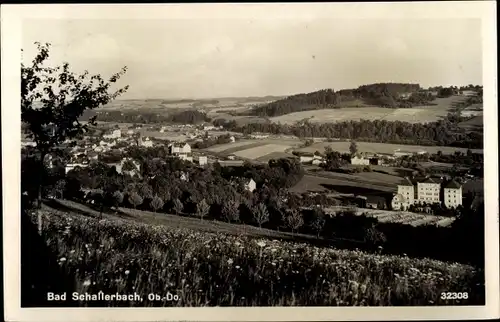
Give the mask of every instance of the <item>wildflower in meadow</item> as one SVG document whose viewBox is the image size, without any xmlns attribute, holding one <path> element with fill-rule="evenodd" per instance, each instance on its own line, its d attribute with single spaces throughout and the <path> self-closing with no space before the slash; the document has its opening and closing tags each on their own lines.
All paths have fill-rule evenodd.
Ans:
<svg viewBox="0 0 500 322">
<path fill-rule="evenodd" d="M 261 247 L 265 247 L 266 245 L 267 244 L 263 241 L 260 241 L 256 242 L 257 245 Z"/>
<path fill-rule="evenodd" d="M 91 281 L 89 280 L 85 280 L 83 283 L 84 286 L 89 286 L 91 283 Z"/>
<path fill-rule="evenodd" d="M 233 262 L 233 259 L 230 258 L 230 260 L 229 258 L 227 262 L 230 266 Z"/>
<path fill-rule="evenodd" d="M 59 259 L 60 262 L 64 262 L 67 260 L 65 259 L 67 258 L 63 257 Z"/>
</svg>

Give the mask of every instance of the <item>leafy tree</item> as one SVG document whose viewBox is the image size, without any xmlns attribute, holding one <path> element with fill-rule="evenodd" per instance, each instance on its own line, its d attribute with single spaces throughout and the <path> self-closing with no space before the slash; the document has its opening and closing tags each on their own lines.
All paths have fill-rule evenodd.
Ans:
<svg viewBox="0 0 500 322">
<path fill-rule="evenodd" d="M 157 210 L 162 208 L 164 204 L 164 201 L 157 195 L 156 194 L 152 200 L 151 199 L 150 205 L 152 209 L 153 209 L 156 214 Z"/>
<path fill-rule="evenodd" d="M 365 229 L 365 234 L 364 241 L 372 245 L 373 246 L 382 246 L 386 241 L 387 240 L 385 235 L 383 232 L 379 231 L 375 224 L 372 224 L 372 226 L 368 228 Z"/>
<path fill-rule="evenodd" d="M 258 227 L 262 227 L 262 224 L 269 221 L 269 213 L 267 208 L 265 204 L 261 202 L 253 209 L 253 215 L 255 222 L 260 226 Z"/>
<path fill-rule="evenodd" d="M 66 180 L 62 179 L 61 179 L 56 182 L 55 189 L 57 192 L 58 197 L 62 199 L 64 198 L 64 192 L 66 188 Z"/>
<path fill-rule="evenodd" d="M 136 192 L 133 192 L 129 197 L 129 201 L 133 206 L 135 210 L 139 204 L 140 206 L 143 202 L 143 198 Z"/>
<path fill-rule="evenodd" d="M 296 233 L 294 232 L 301 227 L 304 223 L 303 217 L 301 213 L 297 210 L 296 209 L 292 209 L 285 215 L 285 219 L 284 221 L 287 226 L 292 230 L 292 233 Z"/>
<path fill-rule="evenodd" d="M 123 202 L 124 198 L 124 194 L 122 192 L 118 190 L 113 193 L 114 205 L 117 209 Z"/>
<path fill-rule="evenodd" d="M 184 207 L 183 203 L 177 198 L 175 198 L 174 201 L 174 210 L 176 214 L 180 214 L 182 211 Z"/>
<path fill-rule="evenodd" d="M 229 200 L 228 202 L 224 204 L 222 208 L 222 212 L 223 218 L 225 218 L 227 222 L 237 222 L 239 219 L 239 205 L 236 201 L 232 200 Z"/>
<path fill-rule="evenodd" d="M 316 232 L 317 236 L 318 239 L 325 225 L 326 219 L 325 221 L 325 216 L 322 210 L 318 208 L 314 208 L 314 217 L 310 224 L 311 228 Z"/>
<path fill-rule="evenodd" d="M 349 148 L 349 152 L 350 150 L 351 155 L 355 155 L 358 151 L 358 149 L 357 145 L 355 141 L 351 141 L 350 147 Z"/>
<path fill-rule="evenodd" d="M 79 123 L 79 117 L 87 110 L 95 109 L 108 103 L 125 92 L 129 86 L 124 87 L 114 92 L 110 92 L 111 85 L 117 82 L 126 72 L 126 67 L 106 81 L 99 75 L 90 76 L 87 71 L 79 75 L 71 71 L 68 63 L 55 67 L 48 67 L 43 65 L 49 57 L 50 44 L 43 44 L 36 42 L 38 53 L 30 64 L 21 63 L 21 119 L 29 138 L 34 140 L 39 156 L 39 172 L 43 173 L 45 157 L 49 154 L 57 152 L 57 147 L 67 139 L 73 139 L 85 133 L 90 125 L 95 125 L 95 117 L 90 118 L 88 124 Z M 37 208 L 41 208 L 42 190 L 42 184 L 41 179 L 38 186 Z"/>
<path fill-rule="evenodd" d="M 197 214 L 200 218 L 202 220 L 204 219 L 202 218 L 208 214 L 210 210 L 210 206 L 208 204 L 205 200 L 206 199 L 202 199 L 197 205 Z"/>
</svg>

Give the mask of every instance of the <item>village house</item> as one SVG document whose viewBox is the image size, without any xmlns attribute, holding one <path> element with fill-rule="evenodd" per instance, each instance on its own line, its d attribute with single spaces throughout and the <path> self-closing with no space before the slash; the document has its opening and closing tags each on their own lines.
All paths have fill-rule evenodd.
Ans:
<svg viewBox="0 0 500 322">
<path fill-rule="evenodd" d="M 360 155 L 355 155 L 351 157 L 351 164 L 354 165 L 368 165 L 370 164 L 370 160 Z"/>
<path fill-rule="evenodd" d="M 252 179 L 248 180 L 245 184 L 245 189 L 248 191 L 253 192 L 256 188 L 256 182 Z"/>
<path fill-rule="evenodd" d="M 65 172 L 66 174 L 72 170 L 73 170 L 78 167 L 79 167 L 83 168 L 88 167 L 88 163 L 87 163 L 81 162 L 83 163 L 71 163 L 66 165 L 65 168 Z"/>
<path fill-rule="evenodd" d="M 110 133 L 103 135 L 103 138 L 108 139 L 116 139 L 121 137 L 121 130 L 117 129 L 115 129 Z"/>
<path fill-rule="evenodd" d="M 150 137 L 146 137 L 143 141 L 142 137 L 139 137 L 138 142 L 139 140 L 139 145 L 145 147 L 151 147 L 153 146 L 153 142 L 148 138 Z"/>
<path fill-rule="evenodd" d="M 197 162 L 200 166 L 204 166 L 204 165 L 208 164 L 208 160 L 207 156 L 198 156 L 196 160 Z"/>
</svg>

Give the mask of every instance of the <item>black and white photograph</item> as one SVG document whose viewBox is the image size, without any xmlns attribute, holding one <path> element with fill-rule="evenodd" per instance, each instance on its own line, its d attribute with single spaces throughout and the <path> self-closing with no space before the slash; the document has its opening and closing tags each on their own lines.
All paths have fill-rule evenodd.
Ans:
<svg viewBox="0 0 500 322">
<path fill-rule="evenodd" d="M 324 321 L 335 316 L 324 309 L 370 307 L 402 309 L 442 307 L 440 313 L 427 313 L 424 318 L 445 317 L 459 307 L 471 316 L 498 317 L 498 179 L 495 2 L 439 2 L 427 3 L 270 3 L 238 4 L 50 5 L 2 6 L 2 111 L 4 251 L 16 257 L 4 256 L 6 292 L 13 292 L 15 310 L 78 308 L 80 313 L 52 313 L 55 319 L 83 319 L 87 310 L 106 309 L 107 319 L 122 308 L 118 319 L 148 320 L 150 316 L 130 308 L 211 309 L 222 312 L 169 317 L 197 320 L 315 319 L 313 307 Z M 283 310 L 264 313 L 228 313 L 231 308 Z M 366 311 L 363 320 L 376 317 Z M 31 313 L 32 320 L 43 316 Z"/>
</svg>

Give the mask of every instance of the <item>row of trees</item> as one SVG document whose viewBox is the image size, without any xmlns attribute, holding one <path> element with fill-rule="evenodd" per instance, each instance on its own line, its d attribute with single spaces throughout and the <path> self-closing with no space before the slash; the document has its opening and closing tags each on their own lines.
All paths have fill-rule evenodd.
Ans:
<svg viewBox="0 0 500 322">
<path fill-rule="evenodd" d="M 264 117 L 271 117 L 283 115 L 295 112 L 317 109 L 332 108 L 339 108 L 342 102 L 352 102 L 356 100 L 360 100 L 366 104 L 370 105 L 393 108 L 409 108 L 420 105 L 429 105 L 437 97 L 430 92 L 422 90 L 419 84 L 394 83 L 378 83 L 376 84 L 362 85 L 355 89 L 346 89 L 335 92 L 333 89 L 325 89 L 305 94 L 304 93 L 291 96 L 263 105 L 254 107 L 249 114 Z M 445 97 L 449 89 L 453 95 L 454 91 L 449 88 L 445 88 L 438 91 L 438 96 Z M 408 98 L 401 97 L 401 94 L 411 94 Z"/>
<path fill-rule="evenodd" d="M 108 122 L 135 123 L 151 124 L 164 123 L 191 124 L 198 124 L 204 122 L 210 122 L 211 120 L 205 113 L 197 110 L 185 110 L 175 113 L 165 113 L 164 110 L 161 114 L 154 110 L 147 111 L 142 109 L 140 110 L 133 110 L 127 111 L 115 110 L 111 110 L 104 112 L 88 112 L 79 119 L 85 121 L 92 117 L 98 116 L 99 121 Z"/>
<path fill-rule="evenodd" d="M 227 135 L 222 135 L 217 137 L 211 138 L 206 138 L 202 141 L 195 142 L 193 145 L 193 148 L 198 149 L 205 149 L 218 144 L 223 144 L 230 143 L 231 141 L 231 135 L 229 134 L 225 134 Z"/>
<path fill-rule="evenodd" d="M 455 117 L 451 119 L 446 119 L 428 123 L 412 123 L 397 121 L 375 120 L 346 121 L 333 123 L 306 123 L 293 125 L 276 123 L 255 123 L 239 124 L 235 121 L 215 120 L 214 125 L 222 125 L 226 130 L 248 134 L 255 132 L 262 132 L 275 134 L 294 135 L 302 138 L 311 137 L 337 138 L 344 139 L 354 139 L 360 141 L 402 144 L 429 145 L 450 146 L 483 149 L 483 134 L 476 132 L 469 132 L 458 126 L 459 122 L 466 120 L 466 118 Z"/>
</svg>

